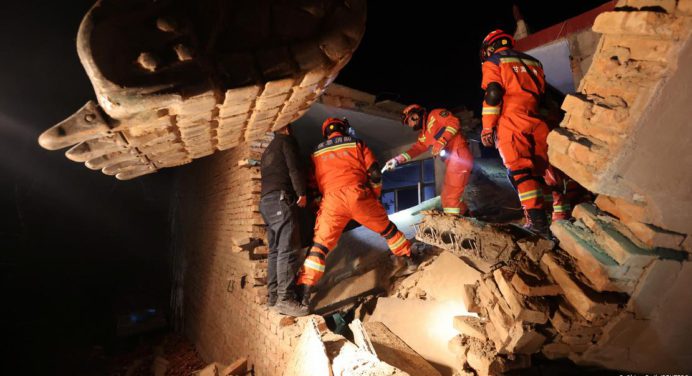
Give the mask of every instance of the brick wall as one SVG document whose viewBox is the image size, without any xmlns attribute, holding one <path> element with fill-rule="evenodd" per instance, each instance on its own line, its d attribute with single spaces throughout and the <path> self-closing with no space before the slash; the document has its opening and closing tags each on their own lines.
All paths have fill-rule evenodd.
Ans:
<svg viewBox="0 0 692 376">
<path fill-rule="evenodd" d="M 175 301 L 183 317 L 184 333 L 195 345 L 203 359 L 208 362 L 216 361 L 228 364 L 239 357 L 248 357 L 248 365 L 255 368 L 255 375 L 280 375 L 306 320 L 293 320 L 268 311 L 263 305 L 266 300 L 266 269 L 265 246 L 250 247 L 264 240 L 265 230 L 258 210 L 260 182 L 259 167 L 239 167 L 238 161 L 250 158 L 259 160 L 261 153 L 268 143 L 268 138 L 245 144 L 196 163 L 193 168 L 182 168 L 179 182 L 177 209 L 174 232 L 176 246 L 179 251 L 177 284 L 179 288 Z M 240 246 L 250 240 L 254 242 Z"/>
<path fill-rule="evenodd" d="M 685 289 L 692 277 L 692 228 L 689 220 L 691 175 L 680 172 L 690 170 L 689 141 L 692 136 L 689 125 L 689 90 L 684 89 L 692 74 L 688 64 L 692 61 L 692 0 L 620 0 L 613 11 L 600 14 L 592 29 L 601 35 L 591 66 L 581 82 L 577 94 L 568 96 L 562 106 L 566 113 L 563 123 L 548 136 L 550 162 L 593 192 L 599 194 L 594 205 L 583 205 L 574 210 L 575 222 L 554 223 L 551 227 L 563 250 L 575 261 L 579 275 L 586 281 L 588 297 L 601 299 L 611 292 L 625 294 L 627 301 L 616 315 L 601 323 L 589 322 L 587 326 L 598 331 L 590 341 L 577 340 L 573 334 L 560 332 L 561 316 L 552 316 L 551 320 L 561 336 L 543 349 L 554 356 L 567 356 L 579 363 L 640 372 L 679 372 L 692 368 L 690 352 L 692 327 L 689 320 L 692 304 Z M 583 303 L 573 294 L 573 303 Z M 584 323 L 579 323 L 579 332 L 583 332 Z"/>
</svg>

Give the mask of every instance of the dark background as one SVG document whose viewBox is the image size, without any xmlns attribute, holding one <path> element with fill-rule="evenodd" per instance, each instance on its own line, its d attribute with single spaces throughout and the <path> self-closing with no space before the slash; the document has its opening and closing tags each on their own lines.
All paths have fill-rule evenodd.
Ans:
<svg viewBox="0 0 692 376">
<path fill-rule="evenodd" d="M 95 95 L 76 54 L 75 40 L 80 20 L 94 1 L 1 1 L 0 6 L 0 195 L 0 375 L 16 369 L 29 374 L 99 374 L 94 363 L 100 352 L 113 353 L 114 315 L 144 308 L 164 309 L 168 303 L 169 204 L 175 181 L 174 168 L 124 183 L 66 159 L 62 152 L 42 150 L 36 140 L 42 131 L 67 117 Z M 478 49 L 483 36 L 498 26 L 512 32 L 514 28 L 510 1 L 477 2 L 447 1 L 410 2 L 370 0 L 366 34 L 357 51 L 336 82 L 378 95 L 378 99 L 391 99 L 452 108 L 463 105 L 477 110 L 481 99 Z M 526 0 L 517 2 L 534 32 L 600 5 L 606 1 L 547 2 Z"/>
</svg>

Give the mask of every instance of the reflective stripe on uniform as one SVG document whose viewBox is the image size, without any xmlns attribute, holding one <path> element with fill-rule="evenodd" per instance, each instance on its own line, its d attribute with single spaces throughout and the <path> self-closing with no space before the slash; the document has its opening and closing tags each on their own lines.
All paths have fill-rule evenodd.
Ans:
<svg viewBox="0 0 692 376">
<path fill-rule="evenodd" d="M 566 212 L 570 210 L 570 205 L 566 204 L 564 205 L 557 205 L 553 206 L 553 211 L 557 213 Z"/>
<path fill-rule="evenodd" d="M 405 152 L 400 155 L 407 161 L 410 161 L 412 159 L 410 155 L 407 153 Z"/>
<path fill-rule="evenodd" d="M 455 128 L 451 127 L 449 127 L 449 126 L 445 128 L 446 130 L 447 131 L 453 135 L 454 135 L 458 132 L 457 131 Z"/>
<path fill-rule="evenodd" d="M 397 231 L 398 239 L 390 244 L 389 243 L 389 247 L 392 253 L 396 255 L 408 254 L 410 252 L 400 252 L 403 250 L 410 250 L 410 243 L 401 232 Z"/>
<path fill-rule="evenodd" d="M 427 126 L 428 131 L 434 124 L 436 120 L 436 118 L 431 116 L 429 119 Z"/>
<path fill-rule="evenodd" d="M 306 267 L 320 272 L 324 272 L 325 270 L 325 265 L 313 261 L 309 259 L 309 258 L 304 261 L 304 267 Z"/>
<path fill-rule="evenodd" d="M 482 115 L 499 115 L 501 111 L 501 108 L 498 106 L 494 106 L 496 107 L 483 107 L 482 111 Z"/>
<path fill-rule="evenodd" d="M 445 213 L 456 214 L 460 214 L 460 208 L 443 208 L 443 212 Z"/>
<path fill-rule="evenodd" d="M 313 153 L 313 156 L 318 156 L 323 154 L 329 152 L 345 149 L 350 148 L 355 148 L 357 144 L 358 143 L 352 142 L 348 143 L 336 145 L 319 150 Z"/>
<path fill-rule="evenodd" d="M 388 246 L 392 249 L 400 248 L 399 247 L 406 242 L 406 238 L 400 233 L 396 234 L 401 236 L 396 240 Z"/>
<path fill-rule="evenodd" d="M 533 66 L 538 67 L 542 66 L 538 62 L 526 59 L 526 60 L 514 57 L 501 57 L 500 60 L 501 63 L 522 63 L 522 62 L 528 66 Z"/>
<path fill-rule="evenodd" d="M 539 196 L 539 190 L 533 190 L 529 191 L 522 193 L 519 194 L 520 201 L 524 201 L 529 200 L 535 198 Z"/>
</svg>

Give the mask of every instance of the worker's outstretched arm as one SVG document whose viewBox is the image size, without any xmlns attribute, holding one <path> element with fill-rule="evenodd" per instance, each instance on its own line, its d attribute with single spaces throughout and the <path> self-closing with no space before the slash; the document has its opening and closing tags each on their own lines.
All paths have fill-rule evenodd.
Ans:
<svg viewBox="0 0 692 376">
<path fill-rule="evenodd" d="M 396 156 L 388 161 L 385 166 L 382 170 L 383 173 L 394 169 L 401 164 L 406 163 L 427 150 L 427 147 L 423 144 L 424 140 L 424 135 L 422 130 L 421 133 L 416 143 L 413 144 L 407 151 Z"/>
</svg>

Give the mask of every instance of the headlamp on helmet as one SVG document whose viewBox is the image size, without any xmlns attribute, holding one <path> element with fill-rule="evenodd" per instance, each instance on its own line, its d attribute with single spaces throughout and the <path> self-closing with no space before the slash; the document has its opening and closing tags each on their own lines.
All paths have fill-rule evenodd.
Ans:
<svg viewBox="0 0 692 376">
<path fill-rule="evenodd" d="M 346 118 L 338 119 L 340 118 L 330 118 L 332 117 L 326 119 L 323 123 L 322 128 L 322 133 L 324 138 L 327 140 L 332 133 L 337 132 L 344 136 L 349 134 L 350 125 Z"/>
</svg>

